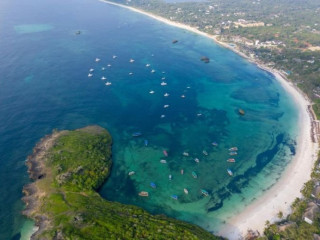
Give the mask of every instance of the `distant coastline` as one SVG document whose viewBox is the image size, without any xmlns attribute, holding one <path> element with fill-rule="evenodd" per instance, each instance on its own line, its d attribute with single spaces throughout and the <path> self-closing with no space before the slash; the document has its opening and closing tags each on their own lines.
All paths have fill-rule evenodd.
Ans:
<svg viewBox="0 0 320 240">
<path fill-rule="evenodd" d="M 260 68 L 273 74 L 281 85 L 292 98 L 298 108 L 299 114 L 299 121 L 298 125 L 299 131 L 297 142 L 297 151 L 291 162 L 287 167 L 280 180 L 273 186 L 260 198 L 254 201 L 251 205 L 247 207 L 238 215 L 232 218 L 228 223 L 228 227 L 222 228 L 219 234 L 230 239 L 238 239 L 239 236 L 244 236 L 249 229 L 256 230 L 262 233 L 267 220 L 271 222 L 278 220 L 276 216 L 279 211 L 283 212 L 285 216 L 290 213 L 290 206 L 294 199 L 301 196 L 300 192 L 305 182 L 309 181 L 313 165 L 316 160 L 318 151 L 314 130 L 312 126 L 315 116 L 310 108 L 311 102 L 305 95 L 278 70 L 270 68 L 257 60 L 247 56 L 237 49 L 224 42 L 219 41 L 215 35 L 211 35 L 184 24 L 171 21 L 167 19 L 139 9 L 121 4 L 116 3 L 105 0 L 98 0 L 102 2 L 124 8 L 142 14 L 166 24 L 186 30 L 211 39 L 221 46 L 231 50 L 255 64 Z"/>
</svg>

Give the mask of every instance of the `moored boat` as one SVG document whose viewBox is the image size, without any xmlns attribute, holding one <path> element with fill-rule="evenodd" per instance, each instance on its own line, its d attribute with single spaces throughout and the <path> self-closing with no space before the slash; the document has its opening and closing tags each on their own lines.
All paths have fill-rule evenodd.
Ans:
<svg viewBox="0 0 320 240">
<path fill-rule="evenodd" d="M 181 169 L 180 172 L 182 176 L 184 173 L 184 169 Z"/>
<path fill-rule="evenodd" d="M 198 176 L 196 172 L 194 171 L 192 171 L 192 174 L 193 178 L 197 178 Z"/>
<path fill-rule="evenodd" d="M 163 159 L 159 161 L 161 162 L 160 163 L 166 164 L 167 162 L 167 161 Z"/>
<path fill-rule="evenodd" d="M 208 156 L 208 152 L 205 150 L 203 150 L 202 153 L 206 156 Z"/>
<path fill-rule="evenodd" d="M 163 81 L 162 83 L 161 81 L 161 86 L 166 86 L 167 84 L 167 83 Z"/>
<path fill-rule="evenodd" d="M 101 60 L 98 58 L 96 58 L 95 61 L 98 62 Z"/>
<path fill-rule="evenodd" d="M 238 152 L 233 151 L 229 152 L 229 155 L 234 156 L 232 155 L 237 155 L 237 153 Z"/>
<path fill-rule="evenodd" d="M 129 62 L 132 63 L 136 60 L 133 59 L 130 59 Z"/>
<path fill-rule="evenodd" d="M 167 97 L 170 95 L 167 93 L 165 93 L 164 96 Z"/>
<path fill-rule="evenodd" d="M 184 193 L 187 194 L 189 193 L 187 188 L 184 188 Z"/>
<path fill-rule="evenodd" d="M 227 173 L 231 176 L 233 176 L 233 171 L 232 173 L 231 169 L 227 169 Z"/>
<path fill-rule="evenodd" d="M 112 85 L 112 83 L 110 82 L 106 82 L 105 85 L 108 86 Z"/>
<path fill-rule="evenodd" d="M 148 93 L 152 94 L 156 93 L 152 90 Z"/>
<path fill-rule="evenodd" d="M 183 156 L 184 156 L 188 157 L 189 155 L 189 153 L 187 152 L 183 152 Z"/>
<path fill-rule="evenodd" d="M 170 174 L 169 176 L 169 180 L 172 180 L 172 175 Z"/>
<path fill-rule="evenodd" d="M 144 197 L 148 197 L 149 195 L 149 193 L 145 191 L 141 191 L 141 193 L 140 191 L 138 195 Z"/>
<path fill-rule="evenodd" d="M 233 148 L 229 148 L 229 151 L 238 151 L 238 148 L 236 147 L 231 147 Z"/>
<path fill-rule="evenodd" d="M 171 198 L 175 199 L 173 200 L 178 200 L 178 196 L 176 195 L 171 195 Z"/>
<path fill-rule="evenodd" d="M 144 140 L 144 145 L 147 146 L 148 146 L 148 140 Z"/>
<path fill-rule="evenodd" d="M 89 72 L 88 77 L 92 77 L 93 75 L 94 74 L 90 73 Z"/>
<path fill-rule="evenodd" d="M 218 146 L 218 143 L 216 142 L 212 142 L 213 147 L 214 146 Z"/>
<path fill-rule="evenodd" d="M 201 189 L 201 193 L 205 196 L 208 196 L 209 195 L 208 191 L 207 191 L 203 189 Z"/>
<path fill-rule="evenodd" d="M 136 173 L 133 171 L 131 171 L 127 174 L 130 176 L 134 175 Z"/>
<path fill-rule="evenodd" d="M 245 111 L 243 109 L 239 109 L 238 111 L 240 115 L 245 115 Z"/>
<path fill-rule="evenodd" d="M 201 162 L 200 161 L 198 158 L 196 158 L 193 160 L 197 163 Z"/>
<path fill-rule="evenodd" d="M 152 188 L 156 188 L 156 184 L 153 182 L 151 182 L 150 185 Z"/>
<path fill-rule="evenodd" d="M 168 157 L 168 152 L 165 150 L 163 150 L 163 153 L 165 157 Z"/>
<path fill-rule="evenodd" d="M 226 161 L 229 162 L 234 163 L 235 161 L 235 159 L 233 158 L 231 158 Z"/>
<path fill-rule="evenodd" d="M 131 135 L 134 137 L 138 137 L 142 135 L 142 133 L 140 132 L 135 132 Z"/>
</svg>

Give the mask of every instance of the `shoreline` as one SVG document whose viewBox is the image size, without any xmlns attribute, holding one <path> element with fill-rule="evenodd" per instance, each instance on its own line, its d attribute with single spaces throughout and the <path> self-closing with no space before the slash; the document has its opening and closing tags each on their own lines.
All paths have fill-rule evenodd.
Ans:
<svg viewBox="0 0 320 240">
<path fill-rule="evenodd" d="M 195 28 L 184 24 L 171 21 L 167 19 L 139 9 L 121 4 L 116 3 L 105 0 L 98 0 L 101 2 L 124 8 L 134 12 L 139 13 L 169 25 L 183 29 L 211 39 L 217 44 L 230 50 L 236 53 L 250 62 L 257 65 L 261 69 L 271 73 L 290 96 L 295 103 L 299 113 L 298 127 L 299 131 L 297 141 L 297 148 L 296 153 L 279 180 L 257 200 L 255 200 L 239 214 L 231 218 L 228 222 L 228 226 L 222 227 L 218 234 L 231 239 L 238 239 L 244 236 L 248 230 L 258 231 L 262 234 L 265 227 L 265 223 L 268 219 L 271 223 L 278 220 L 276 216 L 279 211 L 283 212 L 284 216 L 288 215 L 291 211 L 291 204 L 296 198 L 303 196 L 300 192 L 305 182 L 311 179 L 311 174 L 314 163 L 317 159 L 318 147 L 313 126 L 313 122 L 316 120 L 314 115 L 310 109 L 311 102 L 304 93 L 300 90 L 278 70 L 269 67 L 254 59 L 247 56 L 238 49 L 232 47 L 227 43 L 219 41 L 215 35 L 210 35 Z"/>
</svg>

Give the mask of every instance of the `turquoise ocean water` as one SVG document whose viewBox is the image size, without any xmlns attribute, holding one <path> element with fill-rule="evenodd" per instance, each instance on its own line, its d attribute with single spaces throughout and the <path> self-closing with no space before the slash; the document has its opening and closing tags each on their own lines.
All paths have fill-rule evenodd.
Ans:
<svg viewBox="0 0 320 240">
<path fill-rule="evenodd" d="M 161 213 L 197 224 L 210 231 L 215 231 L 226 221 L 275 183 L 294 154 L 296 145 L 298 113 L 289 96 L 272 76 L 228 50 L 221 48 L 208 39 L 164 24 L 127 10 L 91 0 L 68 1 L 4 0 L 0 2 L 0 147 L 0 239 L 19 239 L 24 236 L 32 224 L 19 214 L 24 204 L 20 201 L 22 186 L 29 181 L 24 163 L 27 156 L 40 138 L 54 129 L 75 129 L 91 124 L 98 124 L 109 129 L 114 138 L 112 175 L 100 191 L 102 196 L 109 200 L 138 205 L 154 213 Z M 229 153 L 228 149 L 235 146 L 239 148 L 235 163 L 228 163 Z M 138 197 L 139 191 L 148 191 L 150 195 L 147 199 Z M 207 64 L 200 61 L 200 57 L 206 55 L 212 60 Z M 245 116 L 240 116 L 237 111 L 240 107 L 246 111 Z M 201 195 L 200 189 L 208 190 L 209 196 Z M 141 137 L 132 137 L 133 132 L 142 132 Z M 90 67 L 94 69 L 93 76 L 88 77 Z M 234 173 L 231 178 L 227 173 L 228 167 Z M 192 177 L 192 170 L 198 174 L 197 180 Z M 150 187 L 151 181 L 157 185 L 155 189 Z M 189 195 L 184 194 L 183 188 L 188 188 Z M 178 200 L 171 199 L 171 195 L 178 195 Z M 135 171 L 134 175 L 128 176 L 129 171 Z M 164 149 L 169 154 L 166 158 L 163 153 Z M 159 160 L 166 160 L 167 164 L 161 164 Z M 190 156 L 183 156 L 182 152 L 187 152 Z M 105 85 L 106 81 L 112 82 L 110 86 Z M 172 45 L 173 39 L 180 41 Z M 194 162 L 195 157 L 199 159 L 199 163 Z M 75 34 L 80 29 L 81 35 Z M 211 142 L 218 142 L 216 147 Z M 161 86 L 163 80 L 167 85 Z M 209 155 L 203 154 L 204 149 Z"/>
</svg>

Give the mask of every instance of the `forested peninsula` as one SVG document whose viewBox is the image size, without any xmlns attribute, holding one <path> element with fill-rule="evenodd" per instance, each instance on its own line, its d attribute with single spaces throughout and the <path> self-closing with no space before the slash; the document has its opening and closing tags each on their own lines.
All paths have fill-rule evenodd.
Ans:
<svg viewBox="0 0 320 240">
<path fill-rule="evenodd" d="M 110 173 L 112 150 L 111 152 L 112 139 L 108 131 L 98 126 L 90 126 L 72 131 L 54 131 L 40 140 L 27 160 L 28 172 L 33 182 L 25 186 L 23 190 L 25 194 L 23 200 L 27 204 L 23 214 L 35 221 L 39 229 L 32 235 L 31 239 L 124 239 L 221 239 L 204 230 L 197 226 L 160 215 L 152 215 L 138 207 L 108 201 L 102 198 L 97 191 L 105 181 Z"/>
</svg>

